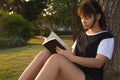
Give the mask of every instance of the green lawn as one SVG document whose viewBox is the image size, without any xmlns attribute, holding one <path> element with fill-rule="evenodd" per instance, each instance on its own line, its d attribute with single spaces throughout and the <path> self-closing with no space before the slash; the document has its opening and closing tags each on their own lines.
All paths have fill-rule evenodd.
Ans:
<svg viewBox="0 0 120 80">
<path fill-rule="evenodd" d="M 0 80 L 17 80 L 18 78 L 25 68 L 31 61 L 38 52 L 43 49 L 43 47 L 39 45 L 28 45 L 28 46 L 17 48 L 10 49 L 4 50 L 0 50 Z"/>
<path fill-rule="evenodd" d="M 43 42 L 37 39 L 31 39 L 31 40 L 27 42 L 30 44 L 38 44 L 40 45 L 28 45 L 23 47 L 15 48 L 10 49 L 0 50 L 0 80 L 17 80 L 20 75 L 23 71 L 33 59 L 34 58 L 36 54 L 38 54 L 40 50 L 44 49 L 44 48 L 41 44 Z M 109 74 L 107 77 L 106 75 L 107 79 L 105 80 L 119 80 L 120 78 L 120 77 L 118 77 L 120 73 L 114 75 L 110 75 L 114 77 L 110 78 L 109 79 Z M 63 41 L 68 42 L 66 43 L 70 46 L 72 45 L 72 41 L 70 39 L 66 39 Z"/>
<path fill-rule="evenodd" d="M 28 41 L 29 44 L 33 44 L 31 45 L 28 45 L 23 47 L 15 48 L 10 49 L 0 50 L 0 80 L 17 80 L 20 75 L 23 71 L 33 59 L 35 56 L 37 54 L 43 49 L 45 48 L 41 45 L 42 41 L 43 40 L 35 39 L 30 39 L 32 40 Z M 64 41 L 67 42 L 68 45 L 71 45 L 72 43 L 72 41 L 70 40 L 65 39 Z M 34 44 L 38 44 L 36 45 L 32 45 Z"/>
</svg>

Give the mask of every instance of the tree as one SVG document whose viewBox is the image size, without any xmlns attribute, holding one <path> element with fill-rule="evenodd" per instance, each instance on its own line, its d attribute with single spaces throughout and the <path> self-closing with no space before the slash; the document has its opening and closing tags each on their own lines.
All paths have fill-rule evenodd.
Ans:
<svg viewBox="0 0 120 80">
<path fill-rule="evenodd" d="M 8 11 L 9 10 L 10 12 L 11 7 L 10 9 L 10 4 L 12 0 L 0 0 L 0 9 L 2 9 Z"/>
<path fill-rule="evenodd" d="M 53 10 L 51 10 L 55 13 L 51 15 L 53 16 L 47 18 L 52 19 L 50 20 L 53 24 L 54 22 L 54 25 L 61 26 L 63 26 L 67 28 L 71 27 L 71 4 L 69 0 L 49 0 L 48 5 L 51 5 Z M 50 8 L 49 11 L 51 13 L 52 13 Z"/>
<path fill-rule="evenodd" d="M 46 4 L 47 0 L 31 0 L 27 2 L 24 2 L 23 5 L 25 7 L 22 7 L 23 10 L 21 14 L 25 17 L 23 18 L 25 18 L 30 21 L 32 21 L 36 19 L 39 13 L 40 14 L 43 10 L 45 7 L 46 9 Z"/>
<path fill-rule="evenodd" d="M 28 40 L 33 36 L 32 33 L 33 28 L 31 24 L 27 21 L 20 15 L 15 13 L 13 14 L 7 14 L 7 13 L 3 15 L 0 19 L 0 24 L 1 28 L 0 35 L 5 37 L 16 36 L 22 38 L 26 41 Z"/>
<path fill-rule="evenodd" d="M 29 21 L 32 21 L 36 19 L 38 14 L 39 14 L 44 10 L 42 9 L 46 8 L 46 4 L 47 0 L 28 0 L 30 1 L 22 0 L 1 0 L 0 3 L 0 9 L 3 9 L 9 12 L 12 11 L 22 15 L 23 17 Z"/>
<path fill-rule="evenodd" d="M 120 14 L 119 16 L 120 12 L 120 7 L 119 3 L 120 5 L 120 0 L 99 0 L 99 2 L 100 2 L 104 12 L 106 18 L 108 29 L 114 36 L 115 38 L 115 45 L 113 58 L 110 62 L 109 60 L 105 68 L 106 73 L 117 72 L 119 71 L 120 59 L 120 36 L 119 38 L 120 34 L 120 31 L 119 33 L 120 27 L 119 28 L 120 22 L 120 20 L 119 22 L 120 18 Z"/>
<path fill-rule="evenodd" d="M 66 27 L 64 28 L 68 29 L 68 28 L 72 30 L 73 39 L 74 41 L 77 36 L 76 33 L 77 35 L 78 30 L 80 30 L 80 25 L 81 27 L 79 16 L 78 18 L 77 13 L 78 1 L 76 0 L 71 0 L 73 1 L 69 0 L 49 0 L 48 4 L 52 6 L 53 7 L 53 11 L 55 11 L 55 12 L 52 16 L 48 16 L 48 18 L 51 20 L 48 20 L 54 24 L 54 25 Z M 51 11 L 50 9 L 49 11 Z"/>
<path fill-rule="evenodd" d="M 75 40 L 77 36 L 76 33 L 77 35 L 77 29 L 76 24 L 77 20 L 76 16 L 77 18 L 76 13 L 76 9 L 77 11 L 76 6 L 77 8 L 76 4 L 77 6 L 77 0 L 72 0 L 72 6 L 71 4 L 72 8 L 72 12 L 71 10 L 72 18 L 72 25 L 71 29 L 72 27 L 73 36 L 73 40 Z"/>
<path fill-rule="evenodd" d="M 4 9 L 3 8 L 6 2 L 5 0 L 0 0 L 0 9 Z"/>
</svg>

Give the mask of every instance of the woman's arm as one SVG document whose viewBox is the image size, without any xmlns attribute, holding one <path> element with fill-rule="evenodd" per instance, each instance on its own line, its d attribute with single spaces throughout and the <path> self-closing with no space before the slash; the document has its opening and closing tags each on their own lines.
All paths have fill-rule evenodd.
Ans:
<svg viewBox="0 0 120 80">
<path fill-rule="evenodd" d="M 111 59 L 113 51 L 114 45 L 114 38 L 107 38 L 109 39 L 105 39 L 101 41 L 98 47 L 97 54 L 95 58 L 91 58 L 76 56 L 72 54 L 75 53 L 71 51 L 66 48 L 66 50 L 63 50 L 57 47 L 56 50 L 57 48 L 57 53 L 58 53 L 64 56 L 72 62 L 74 62 L 84 66 L 94 68 L 98 68 L 102 67 L 104 63 L 105 63 L 108 58 Z M 72 48 L 73 48 L 74 50 L 75 46 L 76 42 Z"/>
<path fill-rule="evenodd" d="M 105 62 L 106 62 L 107 59 L 108 58 L 100 54 L 96 54 L 98 55 L 94 58 L 87 58 L 73 55 L 71 51 L 69 50 L 63 50 L 58 47 L 56 49 L 58 54 L 63 55 L 64 56 L 72 62 L 74 62 L 83 66 L 94 68 L 98 68 L 102 67 Z"/>
<path fill-rule="evenodd" d="M 87 67 L 96 68 L 101 68 L 106 61 L 107 59 L 108 58 L 102 55 L 98 54 L 97 55 L 95 58 L 87 58 L 83 57 L 73 56 L 73 60 L 72 58 L 73 61 L 71 62 L 74 62 Z"/>
</svg>

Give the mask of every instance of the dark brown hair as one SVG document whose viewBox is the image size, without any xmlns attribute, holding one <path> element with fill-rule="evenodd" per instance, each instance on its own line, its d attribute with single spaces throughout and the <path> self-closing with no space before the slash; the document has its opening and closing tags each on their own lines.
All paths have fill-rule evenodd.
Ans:
<svg viewBox="0 0 120 80">
<path fill-rule="evenodd" d="M 87 0 L 85 1 L 84 1 L 82 5 L 78 8 L 78 16 L 84 16 L 84 17 L 86 16 L 90 16 L 90 18 L 92 14 L 93 15 L 95 19 L 94 20 L 93 24 L 94 24 L 96 20 L 96 16 L 97 14 L 101 14 L 101 19 L 99 20 L 99 24 L 101 28 L 101 29 L 106 30 L 106 26 L 107 28 L 105 19 L 104 14 L 99 3 L 95 0 Z"/>
</svg>

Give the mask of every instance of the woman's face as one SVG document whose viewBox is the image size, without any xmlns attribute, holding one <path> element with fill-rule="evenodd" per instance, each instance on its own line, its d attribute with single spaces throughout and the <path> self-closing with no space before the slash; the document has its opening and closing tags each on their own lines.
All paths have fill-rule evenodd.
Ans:
<svg viewBox="0 0 120 80">
<path fill-rule="evenodd" d="M 81 21 L 84 29 L 88 29 L 87 30 L 93 27 L 94 17 L 93 15 L 89 16 L 81 16 Z"/>
</svg>

